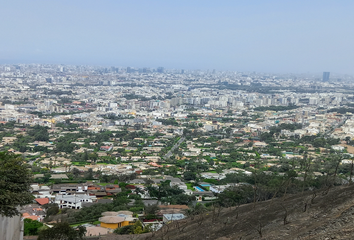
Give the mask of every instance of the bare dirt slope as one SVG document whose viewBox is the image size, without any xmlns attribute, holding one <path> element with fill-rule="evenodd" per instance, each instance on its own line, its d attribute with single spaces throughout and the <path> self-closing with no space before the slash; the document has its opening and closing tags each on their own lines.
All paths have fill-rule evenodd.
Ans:
<svg viewBox="0 0 354 240">
<path fill-rule="evenodd" d="M 345 186 L 333 188 L 324 196 L 322 191 L 317 192 L 317 196 L 311 201 L 314 195 L 310 193 L 288 196 L 284 199 L 276 199 L 264 202 L 258 202 L 254 207 L 254 204 L 243 205 L 238 208 L 234 208 L 222 209 L 218 214 L 218 209 L 199 216 L 172 223 L 166 226 L 161 230 L 152 235 L 147 235 L 141 236 L 137 235 L 128 237 L 127 239 L 163 239 L 178 240 L 217 239 L 221 240 L 232 239 L 314 239 L 354 239 L 354 186 Z M 284 226 L 284 219 L 287 211 L 286 223 Z M 111 239 L 122 239 L 116 238 L 110 235 Z"/>
</svg>

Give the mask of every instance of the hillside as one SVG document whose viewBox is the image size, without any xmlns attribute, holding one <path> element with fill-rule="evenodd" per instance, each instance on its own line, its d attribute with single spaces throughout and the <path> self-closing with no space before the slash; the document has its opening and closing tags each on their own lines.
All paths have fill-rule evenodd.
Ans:
<svg viewBox="0 0 354 240">
<path fill-rule="evenodd" d="M 276 199 L 264 202 L 260 202 L 255 205 L 251 204 L 221 210 L 218 215 L 218 209 L 197 217 L 188 219 L 170 224 L 152 236 L 130 236 L 130 239 L 167 239 L 174 240 L 217 239 L 221 240 L 232 239 L 326 239 L 354 239 L 354 186 L 343 186 L 330 189 L 329 194 L 323 195 L 323 191 L 317 192 L 316 197 L 311 201 L 314 195 L 310 193 L 288 196 L 284 199 Z M 120 239 L 119 237 L 107 236 L 99 239 Z M 287 216 L 286 223 L 284 226 L 284 218 L 287 211 Z"/>
</svg>

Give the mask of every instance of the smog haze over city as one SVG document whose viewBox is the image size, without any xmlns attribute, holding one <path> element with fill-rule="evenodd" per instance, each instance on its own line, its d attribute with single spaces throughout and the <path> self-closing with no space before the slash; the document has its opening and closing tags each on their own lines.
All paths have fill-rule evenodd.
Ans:
<svg viewBox="0 0 354 240">
<path fill-rule="evenodd" d="M 354 53 L 353 46 L 354 30 L 350 25 L 354 20 L 354 16 L 351 11 L 354 6 L 354 1 L 301 0 L 297 1 L 257 1 L 211 1 L 207 0 L 183 1 L 144 0 L 132 1 L 47 1 L 43 0 L 25 1 L 15 1 L 3 1 L 0 10 L 1 18 L 0 63 L 46 63 L 84 65 L 151 67 L 163 66 L 167 68 L 192 69 L 214 69 L 234 71 L 248 71 L 286 73 L 319 73 L 325 71 L 346 74 L 354 74 L 352 66 Z"/>
<path fill-rule="evenodd" d="M 104 0 L 98 1 L 84 0 L 13 0 L 0 3 L 0 240 L 34 239 L 43 240 L 81 239 L 96 240 L 134 240 L 309 239 L 354 239 L 354 47 L 354 1 L 282 0 L 213 0 Z"/>
</svg>

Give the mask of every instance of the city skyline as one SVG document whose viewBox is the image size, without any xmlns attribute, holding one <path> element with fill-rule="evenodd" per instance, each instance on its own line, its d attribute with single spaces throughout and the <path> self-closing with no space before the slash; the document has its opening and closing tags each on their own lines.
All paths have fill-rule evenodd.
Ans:
<svg viewBox="0 0 354 240">
<path fill-rule="evenodd" d="M 68 67 L 86 67 L 94 69 L 105 69 L 111 71 L 112 68 L 122 71 L 122 70 L 127 73 L 137 73 L 141 74 L 156 73 L 172 73 L 177 74 L 214 74 L 218 73 L 237 74 L 241 74 L 262 75 L 270 77 L 282 77 L 286 76 L 311 78 L 323 81 L 324 74 L 328 72 L 307 72 L 295 73 L 289 72 L 281 73 L 277 72 L 273 72 L 241 71 L 229 71 L 225 71 L 218 69 L 213 68 L 209 69 L 193 69 L 171 68 L 167 68 L 160 66 L 124 66 L 102 65 L 76 64 L 65 64 L 43 63 L 34 62 L 30 63 L 19 62 L 17 63 L 0 63 L 0 67 L 6 67 L 4 66 L 12 67 L 31 66 L 29 65 L 38 66 L 46 66 L 59 68 L 65 69 Z M 338 80 L 338 76 L 339 77 L 354 77 L 352 74 L 331 73 L 331 77 L 334 80 Z M 343 79 L 339 78 L 339 81 Z"/>
</svg>

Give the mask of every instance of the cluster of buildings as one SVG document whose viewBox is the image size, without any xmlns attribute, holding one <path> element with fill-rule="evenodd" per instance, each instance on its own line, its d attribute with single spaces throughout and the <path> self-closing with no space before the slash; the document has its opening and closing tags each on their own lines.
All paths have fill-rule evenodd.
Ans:
<svg viewBox="0 0 354 240">
<path fill-rule="evenodd" d="M 176 166 L 164 161 L 172 156 L 177 160 L 187 161 L 192 158 L 208 167 L 199 173 L 199 178 L 220 181 L 229 174 L 242 172 L 248 176 L 252 172 L 236 167 L 224 167 L 226 163 L 218 160 L 230 155 L 226 148 L 244 148 L 243 156 L 253 158 L 257 155 L 253 149 L 264 149 L 269 145 L 259 136 L 282 124 L 297 124 L 297 129 L 283 129 L 273 138 L 280 143 L 285 139 L 324 135 L 343 140 L 331 149 L 343 151 L 347 146 L 342 145 L 354 139 L 354 95 L 351 90 L 354 86 L 351 76 L 330 76 L 327 72 L 322 75 L 290 74 L 278 75 L 257 73 L 173 70 L 141 68 L 129 68 L 28 64 L 14 65 L 0 65 L 0 124 L 15 123 L 11 131 L 1 129 L 0 149 L 23 155 L 30 160 L 29 164 L 51 169 L 51 180 L 67 180 L 69 172 L 75 167 L 81 174 L 89 170 L 106 175 L 125 175 L 136 174 L 137 178 L 126 182 L 134 189 L 140 189 L 139 193 L 147 205 L 152 201 L 145 183 L 148 178 L 156 188 L 164 180 L 170 180 L 170 186 L 179 188 L 187 195 L 195 196 L 197 201 L 214 200 L 216 195 L 235 184 L 215 185 L 204 182 L 192 188 L 183 179 L 186 168 L 179 166 L 176 173 L 180 178 L 161 175 L 143 175 L 144 171 Z M 23 210 L 23 217 L 41 221 L 45 216 L 43 205 L 56 202 L 60 209 L 68 208 L 77 210 L 97 203 L 110 202 L 109 198 L 122 191 L 117 184 L 99 185 L 91 183 L 73 185 L 67 184 L 48 186 L 37 184 L 32 185 L 32 192 L 36 202 Z M 105 234 L 113 229 L 133 224 L 137 220 L 130 211 L 103 212 L 100 227 L 87 225 L 88 235 Z M 115 133 L 99 144 L 84 137 L 70 141 L 75 147 L 72 153 L 56 150 L 59 137 L 80 133 L 81 129 L 94 133 L 110 131 Z M 23 152 L 15 143 L 28 133 L 27 128 L 36 125 L 48 127 L 49 140 L 28 142 Z M 184 218 L 185 207 L 171 208 L 161 205 L 160 210 L 163 217 L 163 223 Z M 146 133 L 145 137 L 137 136 L 127 140 L 114 134 L 119 131 L 131 133 L 140 131 Z M 277 165 L 278 156 L 263 152 L 259 157 L 270 161 L 268 167 Z M 73 159 L 83 153 L 87 154 L 96 153 L 97 159 L 88 158 L 83 165 Z M 283 158 L 302 157 L 293 153 L 283 152 Z M 209 164 L 210 160 L 224 168 L 216 173 L 214 164 Z M 244 160 L 234 159 L 237 164 L 247 164 Z M 38 173 L 35 178 L 44 178 L 46 174 Z M 200 141 L 212 137 L 218 141 Z M 192 137 L 185 140 L 187 130 Z M 64 128 L 72 124 L 74 130 Z"/>
<path fill-rule="evenodd" d="M 350 77 L 346 76 L 323 82 L 313 76 L 301 75 L 296 77 L 291 75 L 278 76 L 266 74 L 227 72 L 175 71 L 139 70 L 135 71 L 124 68 L 97 68 L 80 66 L 32 65 L 18 65 L 0 66 L 0 83 L 2 94 L 2 103 L 0 118 L 4 121 L 12 120 L 24 123 L 36 123 L 50 125 L 63 119 L 63 117 L 48 118 L 44 121 L 31 113 L 50 114 L 56 113 L 60 114 L 73 113 L 76 118 L 84 120 L 87 125 L 94 126 L 99 124 L 128 125 L 149 122 L 155 118 L 162 117 L 187 117 L 185 110 L 194 107 L 201 108 L 206 113 L 218 108 L 224 108 L 240 111 L 262 106 L 286 106 L 290 105 L 330 108 L 352 100 L 354 95 L 349 92 L 341 91 L 352 87 Z M 119 118 L 135 118 L 113 121 L 106 121 L 101 117 L 109 113 Z M 273 87 L 275 90 L 255 91 L 263 88 L 267 89 Z"/>
<path fill-rule="evenodd" d="M 266 129 L 278 120 L 289 121 L 308 125 L 307 129 L 299 130 L 296 134 L 300 135 L 321 133 L 330 126 L 342 121 L 344 117 L 326 111 L 351 102 L 354 98 L 353 93 L 346 91 L 353 87 L 350 76 L 342 76 L 330 78 L 328 73 L 323 75 L 323 82 L 319 77 L 308 75 L 300 75 L 296 76 L 291 74 L 278 76 L 269 74 L 207 71 L 189 71 L 167 70 L 163 68 L 151 69 L 119 68 L 115 67 L 107 68 L 98 68 L 86 66 L 74 66 L 28 64 L 30 65 L 0 65 L 0 83 L 2 94 L 0 110 L 0 118 L 3 122 L 14 121 L 19 123 L 52 127 L 69 119 L 82 128 L 97 132 L 101 130 L 117 130 L 124 126 L 149 128 L 153 131 L 162 132 L 167 135 L 166 127 L 158 119 L 171 119 L 182 120 L 193 114 L 201 117 L 200 122 L 204 127 L 200 130 L 209 131 L 217 130 L 228 125 L 209 121 L 210 117 L 231 118 L 238 120 L 243 119 L 242 112 L 246 111 L 251 115 L 257 116 L 258 107 L 277 106 L 297 106 L 295 110 L 277 112 L 267 111 L 263 116 L 264 122 L 255 124 L 249 121 L 248 126 L 250 131 Z M 183 129 L 176 126 L 167 126 L 173 129 L 172 134 L 181 134 Z M 109 146 L 105 146 L 103 150 L 111 150 Z M 12 139 L 2 139 L 6 143 Z"/>
</svg>

